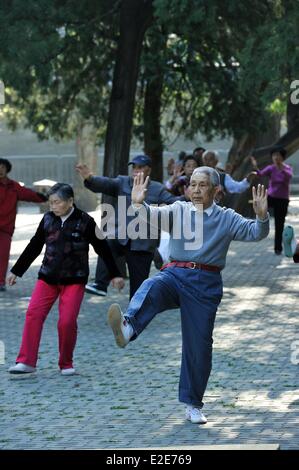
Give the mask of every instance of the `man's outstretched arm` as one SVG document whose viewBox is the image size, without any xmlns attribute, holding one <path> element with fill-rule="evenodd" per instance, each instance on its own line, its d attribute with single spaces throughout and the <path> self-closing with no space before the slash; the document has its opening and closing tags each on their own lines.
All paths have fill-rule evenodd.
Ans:
<svg viewBox="0 0 299 470">
<path fill-rule="evenodd" d="M 101 193 L 117 197 L 119 193 L 119 178 L 112 178 L 100 176 L 94 176 L 90 169 L 89 169 L 87 165 L 79 164 L 76 166 L 76 170 L 80 175 L 84 182 L 85 187 L 93 192 L 97 193 Z"/>
</svg>

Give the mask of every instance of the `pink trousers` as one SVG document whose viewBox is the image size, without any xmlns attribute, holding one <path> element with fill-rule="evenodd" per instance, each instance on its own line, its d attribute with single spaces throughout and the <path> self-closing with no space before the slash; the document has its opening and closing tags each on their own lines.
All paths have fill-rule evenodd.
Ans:
<svg viewBox="0 0 299 470">
<path fill-rule="evenodd" d="M 77 319 L 84 294 L 84 284 L 60 285 L 50 285 L 42 280 L 38 280 L 33 291 L 26 315 L 21 346 L 16 362 L 22 362 L 35 368 L 37 362 L 39 345 L 41 337 L 43 325 L 52 306 L 59 296 L 59 319 L 57 324 L 59 341 L 59 365 L 60 369 L 64 369 L 73 367 L 73 352 L 75 347 L 77 336 Z"/>
</svg>

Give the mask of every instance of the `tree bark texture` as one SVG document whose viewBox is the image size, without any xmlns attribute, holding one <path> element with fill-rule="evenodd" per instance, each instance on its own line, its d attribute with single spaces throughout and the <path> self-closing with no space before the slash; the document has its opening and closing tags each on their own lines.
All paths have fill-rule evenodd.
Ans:
<svg viewBox="0 0 299 470">
<path fill-rule="evenodd" d="M 115 177 L 119 174 L 127 174 L 128 170 L 127 164 L 129 157 L 132 125 L 136 87 L 138 77 L 140 57 L 144 35 L 152 20 L 152 0 L 123 0 L 120 11 L 120 32 L 118 46 L 110 103 L 105 148 L 104 171 L 105 176 Z"/>
</svg>

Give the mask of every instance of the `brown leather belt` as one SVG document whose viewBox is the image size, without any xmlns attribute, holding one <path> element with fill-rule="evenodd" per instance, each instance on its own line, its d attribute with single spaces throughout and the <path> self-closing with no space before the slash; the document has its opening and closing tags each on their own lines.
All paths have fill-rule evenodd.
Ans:
<svg viewBox="0 0 299 470">
<path fill-rule="evenodd" d="M 178 267 L 193 269 L 200 269 L 208 271 L 219 272 L 222 270 L 217 266 L 202 264 L 201 263 L 189 262 L 173 261 L 166 264 L 161 267 L 160 271 L 164 270 L 165 268 L 173 266 Z"/>
</svg>

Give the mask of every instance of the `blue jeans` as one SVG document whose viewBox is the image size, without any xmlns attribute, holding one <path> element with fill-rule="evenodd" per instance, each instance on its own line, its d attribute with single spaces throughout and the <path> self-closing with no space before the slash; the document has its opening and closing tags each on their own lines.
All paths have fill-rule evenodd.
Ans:
<svg viewBox="0 0 299 470">
<path fill-rule="evenodd" d="M 168 267 L 153 277 L 144 281 L 131 300 L 125 316 L 131 324 L 135 333 L 131 340 L 137 337 L 157 314 L 166 310 L 180 307 L 181 313 L 182 343 L 182 357 L 179 390 L 179 400 L 184 403 L 200 407 L 204 406 L 202 401 L 212 367 L 212 346 L 213 340 L 212 336 L 217 309 L 222 297 L 222 279 L 220 273 L 212 272 L 196 269 L 173 267 Z"/>
</svg>

